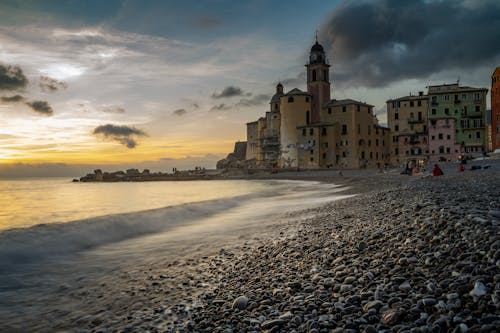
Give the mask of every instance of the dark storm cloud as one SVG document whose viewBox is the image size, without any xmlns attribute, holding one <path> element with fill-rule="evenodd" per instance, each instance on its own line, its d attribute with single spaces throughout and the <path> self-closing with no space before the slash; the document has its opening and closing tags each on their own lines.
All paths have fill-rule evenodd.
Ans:
<svg viewBox="0 0 500 333">
<path fill-rule="evenodd" d="M 188 112 L 184 109 L 176 109 L 178 110 L 174 110 L 173 113 L 174 114 L 178 116 L 181 116 L 187 113 Z"/>
<path fill-rule="evenodd" d="M 60 89 L 66 89 L 67 87 L 67 83 L 51 78 L 47 76 L 41 76 L 40 78 L 39 85 L 40 89 L 45 92 L 54 92 Z"/>
<path fill-rule="evenodd" d="M 223 103 L 221 104 L 219 104 L 212 107 L 209 111 L 223 111 L 231 109 L 231 106 L 227 105 Z"/>
<path fill-rule="evenodd" d="M 489 65 L 493 68 L 495 60 L 500 56 L 500 45 L 496 41 L 500 40 L 500 2 L 495 0 L 473 1 L 442 0 L 438 1 L 415 0 L 411 1 L 387 0 L 370 0 L 368 1 L 345 1 L 337 6 L 321 29 L 320 38 L 329 53 L 334 65 L 335 79 L 339 85 L 377 86 L 384 86 L 396 81 L 412 78 L 424 78 L 434 73 L 446 70 L 471 70 L 480 66 Z"/>
<path fill-rule="evenodd" d="M 8 66 L 0 64 L 0 90 L 16 90 L 21 89 L 26 87 L 28 83 L 28 80 L 19 66 Z"/>
<path fill-rule="evenodd" d="M 11 103 L 17 103 L 22 102 L 26 99 L 23 96 L 19 95 L 15 95 L 13 96 L 4 96 L 0 97 L 0 99 L 2 102 Z"/>
<path fill-rule="evenodd" d="M 124 145 L 128 148 L 134 148 L 137 146 L 137 142 L 134 138 L 134 136 L 147 136 L 147 134 L 143 131 L 134 127 L 122 125 L 107 124 L 96 127 L 93 132 L 94 135 L 102 135 L 104 138 L 118 142 Z"/>
<path fill-rule="evenodd" d="M 238 96 L 243 96 L 245 95 L 248 96 L 252 94 L 245 93 L 241 88 L 234 86 L 227 86 L 219 93 L 215 92 L 212 94 L 212 98 L 216 99 L 233 97 Z"/>
<path fill-rule="evenodd" d="M 242 99 L 235 105 L 238 107 L 248 107 L 253 106 L 262 105 L 270 101 L 271 96 L 264 94 L 260 94 L 248 99 Z"/>
<path fill-rule="evenodd" d="M 47 101 L 33 101 L 31 102 L 27 102 L 26 105 L 30 106 L 34 111 L 40 114 L 48 116 L 51 116 L 54 112 L 52 108 Z"/>
</svg>

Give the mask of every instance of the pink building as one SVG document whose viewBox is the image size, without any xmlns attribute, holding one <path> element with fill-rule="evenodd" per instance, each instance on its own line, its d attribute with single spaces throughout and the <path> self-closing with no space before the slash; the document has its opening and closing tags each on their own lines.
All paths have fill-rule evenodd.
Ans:
<svg viewBox="0 0 500 333">
<path fill-rule="evenodd" d="M 457 161 L 460 154 L 460 144 L 456 144 L 456 120 L 453 118 L 435 118 L 430 120 L 429 127 L 429 158 L 430 162 L 449 161 Z"/>
</svg>

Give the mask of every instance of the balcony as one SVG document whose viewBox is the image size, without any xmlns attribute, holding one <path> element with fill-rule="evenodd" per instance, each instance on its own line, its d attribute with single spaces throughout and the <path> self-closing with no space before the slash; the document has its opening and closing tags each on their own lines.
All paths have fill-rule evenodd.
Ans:
<svg viewBox="0 0 500 333">
<path fill-rule="evenodd" d="M 412 118 L 408 119 L 408 124 L 413 124 L 422 123 L 426 122 L 422 119 L 415 119 Z"/>
<path fill-rule="evenodd" d="M 483 118 L 484 116 L 485 115 L 481 112 L 474 111 L 469 113 L 464 117 L 473 118 Z"/>
<path fill-rule="evenodd" d="M 436 101 L 432 101 L 431 104 L 432 106 L 436 106 L 440 104 Z"/>
<path fill-rule="evenodd" d="M 454 99 L 454 104 L 457 105 L 457 104 L 461 104 L 461 100 L 456 99 L 455 101 Z"/>
</svg>

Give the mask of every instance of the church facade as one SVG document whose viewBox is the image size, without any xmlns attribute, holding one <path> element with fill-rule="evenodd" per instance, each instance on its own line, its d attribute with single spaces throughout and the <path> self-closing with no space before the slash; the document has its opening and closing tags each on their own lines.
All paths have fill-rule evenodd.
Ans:
<svg viewBox="0 0 500 333">
<path fill-rule="evenodd" d="M 254 122 L 247 123 L 247 159 L 255 159 L 257 167 L 267 168 L 271 167 L 315 169 L 322 168 L 381 168 L 390 162 L 389 129 L 379 125 L 371 105 L 350 99 L 337 100 L 331 98 L 330 67 L 326 59 L 324 48 L 317 41 L 311 48 L 308 64 L 306 64 L 307 78 L 307 92 L 296 88 L 284 93 L 284 86 L 280 82 L 270 102 L 270 109 L 265 116 Z"/>
</svg>

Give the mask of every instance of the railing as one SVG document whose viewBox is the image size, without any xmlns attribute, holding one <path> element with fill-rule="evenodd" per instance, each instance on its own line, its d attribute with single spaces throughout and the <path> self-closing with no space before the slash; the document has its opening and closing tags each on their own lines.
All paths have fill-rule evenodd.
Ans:
<svg viewBox="0 0 500 333">
<path fill-rule="evenodd" d="M 436 101 L 432 101 L 431 104 L 432 106 L 436 106 L 440 104 Z"/>
<path fill-rule="evenodd" d="M 419 123 L 423 123 L 426 122 L 422 119 L 414 119 L 410 118 L 408 121 L 409 124 L 413 123 L 414 124 Z"/>
<path fill-rule="evenodd" d="M 459 104 L 462 102 L 459 100 L 454 100 L 454 104 Z"/>
</svg>

